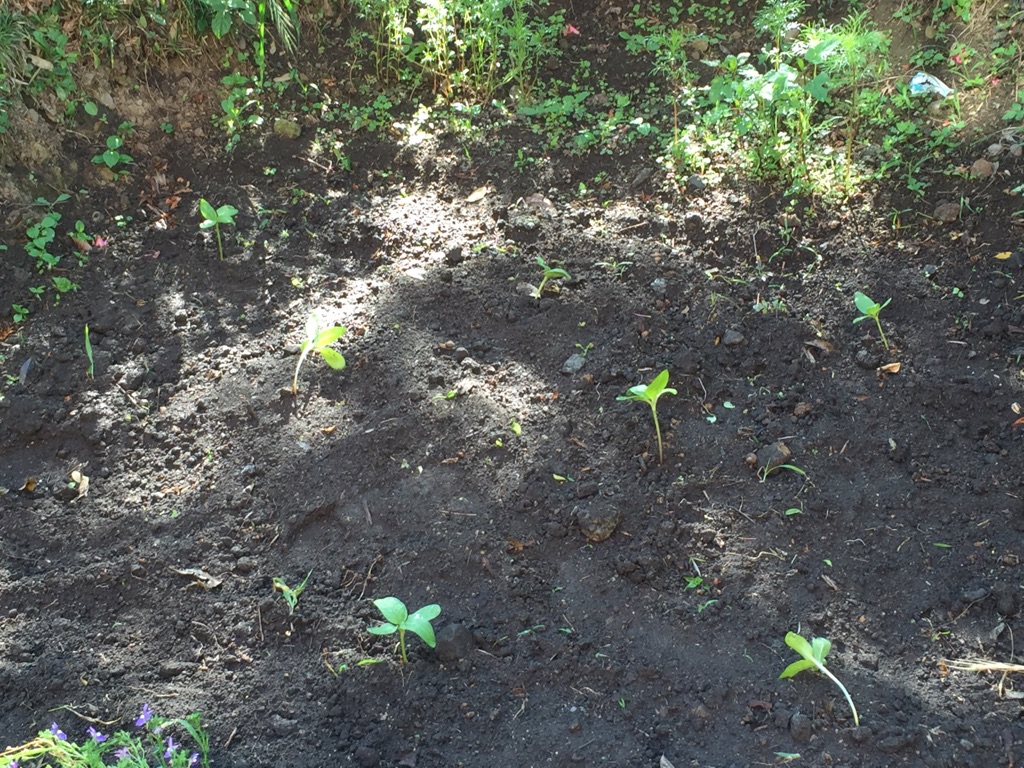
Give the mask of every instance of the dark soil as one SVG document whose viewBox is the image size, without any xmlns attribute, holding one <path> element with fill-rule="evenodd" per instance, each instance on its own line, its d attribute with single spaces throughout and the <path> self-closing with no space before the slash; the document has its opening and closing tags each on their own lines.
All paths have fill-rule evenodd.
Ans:
<svg viewBox="0 0 1024 768">
<path fill-rule="evenodd" d="M 913 228 L 893 230 L 888 189 L 840 207 L 810 206 L 782 222 L 787 203 L 773 189 L 723 183 L 672 195 L 644 156 L 552 157 L 521 174 L 515 147 L 542 141 L 519 128 L 467 144 L 449 136 L 412 149 L 348 138 L 353 170 L 308 162 L 309 141 L 276 139 L 268 131 L 224 158 L 221 137 L 157 139 L 133 178 L 85 197 L 77 215 L 111 240 L 74 274 L 82 289 L 8 335 L 2 349 L 8 382 L 0 414 L 0 624 L 0 742 L 23 742 L 66 705 L 82 715 L 130 723 L 143 701 L 169 716 L 203 712 L 215 766 L 658 766 L 765 766 L 795 752 L 806 766 L 1008 766 L 1024 757 L 1021 707 L 1006 677 L 951 670 L 947 661 L 976 656 L 1013 662 L 1020 618 L 1024 519 L 1021 434 L 1013 432 L 1024 351 L 1019 201 L 1002 193 L 1022 161 L 1003 162 L 1000 180 L 961 180 L 916 207 L 969 198 L 961 217 L 948 225 L 906 215 Z M 409 665 L 397 663 L 393 640 L 366 633 L 380 619 L 370 600 L 388 595 L 442 606 L 435 651 L 411 636 Z M 830 667 L 849 689 L 862 718 L 859 729 L 834 685 L 812 674 L 777 679 L 794 655 L 783 642 L 788 630 L 831 638 Z M 309 358 L 293 398 L 290 385 L 307 316 L 345 324 L 343 373 Z M 660 400 L 665 462 L 660 463 L 648 407 L 616 399 L 666 368 L 678 393 Z M 222 262 L 210 231 L 198 231 L 198 197 L 241 209 Z M 0 307 L 19 301 L 34 278 L 11 250 L 5 257 Z M 856 289 L 883 302 L 887 350 L 872 323 L 852 324 Z M 561 264 L 572 276 L 535 300 L 536 256 Z M 312 573 L 292 615 L 271 579 L 294 585 Z M 82 328 L 90 325 L 96 379 L 87 380 Z M 87 495 L 68 485 L 75 469 L 89 477 Z M 72 713 L 60 712 L 62 728 L 77 732 Z M 608 181 L 579 197 L 600 170 Z M 764 468 L 779 457 L 800 470 Z M 135 219 L 119 230 L 115 213 Z"/>
</svg>

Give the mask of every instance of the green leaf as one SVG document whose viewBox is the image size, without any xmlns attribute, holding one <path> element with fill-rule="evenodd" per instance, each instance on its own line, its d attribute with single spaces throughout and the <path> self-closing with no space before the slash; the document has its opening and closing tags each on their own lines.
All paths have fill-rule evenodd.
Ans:
<svg viewBox="0 0 1024 768">
<path fill-rule="evenodd" d="M 111 150 L 117 150 L 122 146 L 123 142 L 120 136 L 116 135 L 110 135 L 106 140 L 106 146 Z"/>
<path fill-rule="evenodd" d="M 431 621 L 441 614 L 441 607 L 437 604 L 429 604 L 418 609 L 412 616 L 416 616 Z"/>
<path fill-rule="evenodd" d="M 316 334 L 314 343 L 314 347 L 319 350 L 335 342 L 339 339 L 347 332 L 347 328 L 343 326 L 336 326 L 326 329 Z"/>
<path fill-rule="evenodd" d="M 238 213 L 238 209 L 230 205 L 223 205 L 216 209 L 216 215 L 221 223 L 233 224 L 233 216 Z"/>
<path fill-rule="evenodd" d="M 825 102 L 829 100 L 830 90 L 830 79 L 827 73 L 821 72 L 805 86 L 808 93 L 816 100 L 820 102 Z"/>
<path fill-rule="evenodd" d="M 787 632 L 785 639 L 785 644 L 805 659 L 812 659 L 814 652 L 811 645 L 805 638 L 798 634 L 793 632 Z"/>
<path fill-rule="evenodd" d="M 216 209 L 205 199 L 200 199 L 199 203 L 201 215 L 212 224 L 216 223 L 217 215 Z"/>
<path fill-rule="evenodd" d="M 780 679 L 785 679 L 793 677 L 801 672 L 809 669 L 816 668 L 812 661 L 806 659 L 802 659 L 789 664 L 780 675 Z"/>
<path fill-rule="evenodd" d="M 408 617 L 408 612 L 404 603 L 397 598 L 393 597 L 387 597 L 372 601 L 387 621 L 400 626 L 404 624 Z"/>
<path fill-rule="evenodd" d="M 831 649 L 832 645 L 829 639 L 821 637 L 815 637 L 811 642 L 813 658 L 824 666 L 826 658 Z"/>
<path fill-rule="evenodd" d="M 390 623 L 385 623 L 378 626 L 368 628 L 367 631 L 372 634 L 377 635 L 387 635 L 395 633 L 397 631 L 398 627 Z"/>
<path fill-rule="evenodd" d="M 335 370 L 341 370 L 345 368 L 346 362 L 342 354 L 331 348 L 326 347 L 318 350 L 323 359 L 329 366 Z"/>
<path fill-rule="evenodd" d="M 874 311 L 880 310 L 880 306 L 864 293 L 857 291 L 854 295 L 854 301 L 857 309 L 865 316 L 871 316 Z"/>
<path fill-rule="evenodd" d="M 419 636 L 429 647 L 433 648 L 437 645 L 433 629 L 429 621 L 415 615 L 409 617 L 404 627 L 409 631 Z"/>
<path fill-rule="evenodd" d="M 82 105 L 86 113 L 91 116 L 96 116 L 98 113 L 98 107 L 93 101 L 87 101 Z"/>
<path fill-rule="evenodd" d="M 226 11 L 221 11 L 214 16 L 211 23 L 211 28 L 217 38 L 221 38 L 229 32 L 232 24 L 231 19 Z"/>
<path fill-rule="evenodd" d="M 314 344 L 319 331 L 319 319 L 316 313 L 311 313 L 307 319 L 305 329 L 305 334 L 307 342 L 303 347 Z"/>
<path fill-rule="evenodd" d="M 103 153 L 102 158 L 104 163 L 107 167 L 112 169 L 121 161 L 121 154 L 115 150 L 108 150 Z"/>
</svg>

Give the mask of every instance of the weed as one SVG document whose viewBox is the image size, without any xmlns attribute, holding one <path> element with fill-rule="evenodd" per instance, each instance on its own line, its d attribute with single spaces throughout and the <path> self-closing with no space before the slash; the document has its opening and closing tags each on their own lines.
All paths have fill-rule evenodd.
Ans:
<svg viewBox="0 0 1024 768">
<path fill-rule="evenodd" d="M 87 323 L 84 328 L 84 346 L 89 365 L 86 372 L 87 379 L 93 379 L 95 367 L 94 360 L 93 350 L 90 338 L 90 331 Z"/>
<path fill-rule="evenodd" d="M 333 326 L 320 330 L 318 316 L 314 311 L 307 320 L 305 331 L 306 337 L 300 348 L 300 352 L 293 379 L 292 393 L 297 395 L 298 389 L 297 383 L 300 370 L 306 358 L 310 352 L 318 353 L 330 367 L 336 370 L 344 369 L 346 362 L 344 356 L 329 346 L 345 335 L 347 331 L 346 326 Z"/>
<path fill-rule="evenodd" d="M 57 293 L 54 300 L 55 305 L 59 304 L 62 297 L 67 293 L 79 290 L 80 285 L 63 276 L 56 276 L 51 279 Z"/>
<path fill-rule="evenodd" d="M 540 266 L 543 271 L 543 276 L 539 285 L 533 288 L 531 295 L 534 298 L 540 299 L 546 285 L 550 280 L 565 279 L 571 279 L 569 274 L 565 269 L 549 267 L 542 257 L 538 256 L 535 261 Z"/>
<path fill-rule="evenodd" d="M 199 204 L 201 214 L 204 218 L 200 225 L 201 229 L 215 228 L 220 259 L 224 260 L 224 254 L 220 229 L 220 224 L 234 225 L 234 217 L 239 211 L 231 205 L 223 205 L 217 208 L 204 199 L 200 199 Z"/>
<path fill-rule="evenodd" d="M 26 307 L 16 303 L 12 304 L 12 316 L 15 323 L 23 323 L 28 317 L 31 311 Z"/>
<path fill-rule="evenodd" d="M 758 470 L 757 475 L 761 483 L 766 482 L 769 477 L 778 471 L 785 469 L 801 476 L 807 479 L 807 472 L 796 465 L 788 464 L 778 464 L 774 465 L 766 465 Z"/>
<path fill-rule="evenodd" d="M 827 656 L 831 649 L 831 641 L 826 638 L 814 637 L 810 643 L 799 634 L 792 632 L 787 632 L 785 639 L 786 644 L 801 656 L 800 660 L 794 662 L 787 666 L 780 676 L 780 680 L 793 677 L 804 670 L 815 669 L 829 678 L 840 690 L 849 704 L 854 720 L 855 725 L 859 727 L 859 716 L 850 695 L 845 687 L 825 666 Z"/>
<path fill-rule="evenodd" d="M 852 323 L 858 323 L 870 318 L 874 321 L 878 329 L 882 343 L 887 350 L 889 345 L 882 328 L 880 321 L 880 313 L 891 302 L 891 298 L 887 299 L 884 303 L 880 304 L 875 302 L 862 292 L 858 291 L 854 295 L 854 300 L 857 310 L 861 312 L 861 316 L 854 319 Z"/>
<path fill-rule="evenodd" d="M 283 578 L 275 576 L 272 580 L 273 589 L 282 593 L 282 596 L 289 608 L 289 615 L 293 614 L 297 605 L 299 598 L 305 589 L 312 572 L 310 569 L 305 578 L 296 587 L 292 588 L 287 585 Z"/>
<path fill-rule="evenodd" d="M 44 207 L 45 212 L 39 221 L 28 226 L 25 232 L 27 239 L 25 246 L 27 253 L 35 259 L 36 267 L 40 272 L 52 270 L 59 264 L 61 256 L 49 253 L 50 245 L 56 237 L 56 228 L 61 219 L 61 214 L 54 210 L 55 206 L 70 199 L 69 195 L 61 194 L 51 202 L 43 197 L 37 198 L 35 203 Z"/>
<path fill-rule="evenodd" d="M 405 639 L 405 632 L 410 631 L 417 635 L 432 649 L 436 646 L 435 634 L 431 622 L 442 612 L 439 604 L 429 604 L 410 614 L 402 601 L 392 596 L 372 601 L 386 621 L 378 626 L 368 628 L 368 632 L 377 635 L 389 635 L 398 632 L 402 663 L 408 663 Z"/>
<path fill-rule="evenodd" d="M 149 705 L 144 703 L 140 716 L 134 721 L 135 731 L 119 730 L 107 735 L 92 725 L 84 729 L 86 737 L 78 744 L 54 721 L 47 729 L 39 731 L 37 737 L 23 744 L 0 751 L 0 763 L 9 768 L 14 768 L 23 761 L 52 763 L 60 768 L 80 768 L 118 764 L 136 766 L 149 766 L 151 758 L 167 768 L 208 768 L 209 736 L 203 727 L 199 713 L 193 713 L 183 718 L 171 719 L 155 716 Z M 177 740 L 187 738 L 192 744 L 187 746 Z"/>
<path fill-rule="evenodd" d="M 629 389 L 626 395 L 619 396 L 615 399 L 622 401 L 635 401 L 647 403 L 650 407 L 655 427 L 659 453 L 659 463 L 663 463 L 663 444 L 657 412 L 657 401 L 664 394 L 678 394 L 676 389 L 667 387 L 670 372 L 666 369 L 656 376 L 649 385 L 637 385 Z"/>
</svg>

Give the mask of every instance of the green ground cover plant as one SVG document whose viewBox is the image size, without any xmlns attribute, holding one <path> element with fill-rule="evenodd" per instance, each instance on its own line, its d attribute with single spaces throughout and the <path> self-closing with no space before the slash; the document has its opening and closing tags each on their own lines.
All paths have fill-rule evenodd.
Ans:
<svg viewBox="0 0 1024 768">
<path fill-rule="evenodd" d="M 346 326 L 332 326 L 324 329 L 320 329 L 318 316 L 314 311 L 307 319 L 305 330 L 305 339 L 300 348 L 300 352 L 293 377 L 292 394 L 298 394 L 298 379 L 301 368 L 307 356 L 312 352 L 320 355 L 327 364 L 335 370 L 341 370 L 345 368 L 346 362 L 343 355 L 329 346 L 340 339 L 347 331 Z"/>
<path fill-rule="evenodd" d="M 183 718 L 170 719 L 156 716 L 149 704 L 143 704 L 140 715 L 136 718 L 132 729 L 119 729 L 106 733 L 92 725 L 81 729 L 86 735 L 79 740 L 74 739 L 56 722 L 38 733 L 36 738 L 0 752 L 0 768 L 26 768 L 30 765 L 45 765 L 57 768 L 105 768 L 110 765 L 120 768 L 209 768 L 209 737 L 202 725 L 200 713 L 193 713 Z"/>
<path fill-rule="evenodd" d="M 214 228 L 216 235 L 220 260 L 224 259 L 224 252 L 220 229 L 221 224 L 228 225 L 234 225 L 234 217 L 238 212 L 237 208 L 230 205 L 223 205 L 216 208 L 204 198 L 199 200 L 200 215 L 204 216 L 199 228 L 204 229 Z"/>
<path fill-rule="evenodd" d="M 387 621 L 366 630 L 372 634 L 385 636 L 398 632 L 401 659 L 403 664 L 408 663 L 405 638 L 406 630 L 418 635 L 431 649 L 436 646 L 435 634 L 431 622 L 442 612 L 439 604 L 428 604 L 410 614 L 404 603 L 396 597 L 391 596 L 372 601 Z"/>
<path fill-rule="evenodd" d="M 659 456 L 659 463 L 663 463 L 663 443 L 657 411 L 657 402 L 661 396 L 666 394 L 677 395 L 677 390 L 667 386 L 669 379 L 669 372 L 666 368 L 647 385 L 637 385 L 629 389 L 626 395 L 619 396 L 615 399 L 622 401 L 633 401 L 646 403 L 650 408 L 655 427 Z"/>
<path fill-rule="evenodd" d="M 884 303 L 879 304 L 862 292 L 858 291 L 854 293 L 854 301 L 856 309 L 862 314 L 853 320 L 854 324 L 870 319 L 874 321 L 879 332 L 880 338 L 885 348 L 889 349 L 889 344 L 882 328 L 880 320 L 880 314 L 883 309 L 890 304 L 891 298 L 887 299 Z"/>
<path fill-rule="evenodd" d="M 271 580 L 274 591 L 280 591 L 284 600 L 288 607 L 290 615 L 294 614 L 299 599 L 306 587 L 312 572 L 313 571 L 309 571 L 304 579 L 295 587 L 289 587 L 282 577 L 275 577 Z"/>
<path fill-rule="evenodd" d="M 541 256 L 537 256 L 536 261 L 537 265 L 543 270 L 542 279 L 537 286 L 531 286 L 532 290 L 531 295 L 533 298 L 540 299 L 549 281 L 553 280 L 570 279 L 570 275 L 565 269 L 550 267 Z"/>
<path fill-rule="evenodd" d="M 793 677 L 803 671 L 814 669 L 829 678 L 840 690 L 844 696 L 851 710 L 855 725 L 859 727 L 859 716 L 852 699 L 845 686 L 825 666 L 827 656 L 831 649 L 831 641 L 826 638 L 816 637 L 809 642 L 799 634 L 792 632 L 787 632 L 785 639 L 786 644 L 800 655 L 801 659 L 788 665 L 780 675 L 780 679 L 785 679 Z"/>
</svg>

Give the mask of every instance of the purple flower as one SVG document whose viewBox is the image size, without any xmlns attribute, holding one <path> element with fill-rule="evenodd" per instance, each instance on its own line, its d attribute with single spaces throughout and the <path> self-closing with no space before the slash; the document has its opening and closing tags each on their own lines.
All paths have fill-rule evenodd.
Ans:
<svg viewBox="0 0 1024 768">
<path fill-rule="evenodd" d="M 19 768 L 19 761 L 15 760 L 8 765 L 8 768 Z"/>
<path fill-rule="evenodd" d="M 173 737 L 168 736 L 166 740 L 166 746 L 167 748 L 164 754 L 164 758 L 169 759 L 171 758 L 174 752 L 180 745 L 174 741 Z"/>
<path fill-rule="evenodd" d="M 144 726 L 153 717 L 153 713 L 150 707 L 147 703 L 144 703 L 140 715 L 136 720 L 134 724 L 138 727 Z"/>
<path fill-rule="evenodd" d="M 193 752 L 190 757 L 187 766 L 190 768 L 194 768 L 198 765 L 200 757 L 198 752 Z"/>
<path fill-rule="evenodd" d="M 67 737 L 65 733 L 59 728 L 56 722 L 52 722 L 50 728 L 50 732 L 60 741 L 66 741 Z"/>
<path fill-rule="evenodd" d="M 88 735 L 91 736 L 96 743 L 101 743 L 105 742 L 109 738 L 106 735 L 96 730 L 94 727 L 90 726 L 87 730 Z"/>
<path fill-rule="evenodd" d="M 122 747 L 114 752 L 114 757 L 118 760 L 126 759 L 129 755 L 128 747 Z"/>
</svg>

